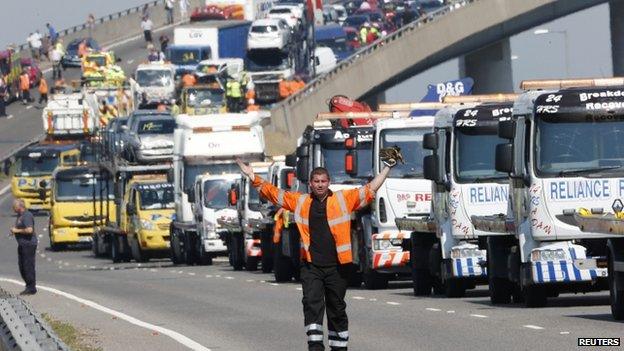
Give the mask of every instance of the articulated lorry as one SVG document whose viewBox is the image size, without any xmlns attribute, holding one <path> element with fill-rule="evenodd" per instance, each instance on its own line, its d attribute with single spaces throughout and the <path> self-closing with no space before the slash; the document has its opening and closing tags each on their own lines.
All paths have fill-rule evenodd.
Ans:
<svg viewBox="0 0 624 351">
<path fill-rule="evenodd" d="M 48 230 L 52 250 L 58 250 L 69 244 L 79 244 L 84 243 L 91 244 L 94 231 L 98 227 L 104 225 L 106 219 L 115 219 L 115 207 L 112 175 L 98 165 L 83 165 L 71 167 L 60 167 L 55 170 L 52 176 L 51 197 L 51 204 Z M 94 199 L 98 201 L 102 199 L 98 207 Z"/>
<path fill-rule="evenodd" d="M 240 170 L 234 161 L 236 156 L 246 161 L 264 161 L 264 142 L 261 121 L 269 115 L 265 112 L 252 112 L 243 114 L 219 114 L 194 116 L 180 115 L 176 117 L 177 127 L 174 134 L 173 174 L 169 174 L 168 179 L 174 183 L 175 217 L 170 227 L 171 245 L 171 258 L 174 263 L 198 264 L 210 264 L 213 256 L 227 253 L 226 241 L 221 238 L 214 215 L 210 214 L 204 216 L 196 207 L 202 196 L 195 192 L 201 187 L 196 187 L 198 177 L 213 175 L 240 175 Z"/>
<path fill-rule="evenodd" d="M 487 96 L 446 97 L 445 102 L 454 101 L 458 103 L 444 107 L 436 113 L 434 131 L 424 135 L 423 147 L 434 152 L 423 160 L 425 178 L 432 180 L 432 209 L 431 218 L 422 220 L 420 228 L 412 233 L 413 271 L 414 291 L 416 295 L 429 295 L 433 286 L 435 292 L 444 294 L 448 297 L 463 297 L 466 290 L 488 282 L 486 243 L 488 236 L 505 234 L 479 230 L 475 225 L 475 216 L 490 216 L 498 213 L 507 207 L 508 188 L 506 175 L 496 171 L 494 165 L 495 145 L 501 141 L 496 134 L 499 121 L 511 119 L 513 95 L 501 95 Z"/>
<path fill-rule="evenodd" d="M 506 228 L 513 236 L 488 242 L 488 251 L 498 253 L 490 256 L 489 266 L 496 271 L 499 294 L 514 294 L 513 288 L 517 288 L 519 296 L 528 307 L 545 306 L 548 297 L 555 297 L 562 292 L 582 292 L 606 289 L 608 284 L 608 259 L 614 260 L 622 252 L 617 250 L 621 241 L 617 234 L 590 230 L 582 231 L 575 215 L 587 212 L 601 214 L 621 202 L 623 178 L 623 154 L 619 145 L 622 135 L 620 121 L 623 87 L 622 79 L 524 81 L 520 87 L 526 91 L 514 101 L 512 120 L 499 122 L 498 136 L 507 141 L 496 146 L 496 170 L 509 174 L 509 212 L 491 225 Z M 621 295 L 619 275 L 610 282 Z"/>
</svg>

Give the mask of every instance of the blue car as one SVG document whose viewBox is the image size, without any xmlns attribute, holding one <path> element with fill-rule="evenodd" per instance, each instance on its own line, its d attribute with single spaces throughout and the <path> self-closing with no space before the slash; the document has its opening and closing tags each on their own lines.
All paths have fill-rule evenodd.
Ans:
<svg viewBox="0 0 624 351">
<path fill-rule="evenodd" d="M 316 45 L 322 47 L 328 47 L 332 49 L 338 61 L 348 58 L 354 51 L 347 44 L 347 33 L 343 27 L 337 24 L 328 24 L 330 25 L 319 26 L 315 27 L 315 35 Z"/>
<path fill-rule="evenodd" d="M 73 40 L 67 45 L 65 54 L 61 61 L 63 68 L 70 67 L 81 67 L 81 60 L 78 55 L 78 51 L 79 45 L 82 40 L 87 40 L 87 46 L 95 51 L 99 51 L 100 48 L 97 42 L 92 38 L 79 38 Z"/>
</svg>

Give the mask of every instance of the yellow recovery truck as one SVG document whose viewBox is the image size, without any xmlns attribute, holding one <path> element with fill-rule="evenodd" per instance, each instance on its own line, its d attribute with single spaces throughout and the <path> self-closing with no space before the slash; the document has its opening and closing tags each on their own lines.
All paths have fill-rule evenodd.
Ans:
<svg viewBox="0 0 624 351">
<path fill-rule="evenodd" d="M 52 177 L 52 190 L 49 229 L 50 242 L 52 250 L 58 250 L 67 244 L 91 243 L 94 229 L 104 224 L 105 219 L 115 218 L 115 205 L 113 193 L 113 179 L 108 171 L 94 164 L 71 167 L 60 167 L 55 170 Z M 103 199 L 96 204 L 95 199 Z"/>
<path fill-rule="evenodd" d="M 78 161 L 80 152 L 77 144 L 64 144 L 66 145 L 40 143 L 24 148 L 15 155 L 14 163 L 14 171 L 11 181 L 11 189 L 14 198 L 24 199 L 26 206 L 29 210 L 50 210 L 50 188 L 53 171 L 59 166 L 66 164 L 76 163 Z"/>
</svg>

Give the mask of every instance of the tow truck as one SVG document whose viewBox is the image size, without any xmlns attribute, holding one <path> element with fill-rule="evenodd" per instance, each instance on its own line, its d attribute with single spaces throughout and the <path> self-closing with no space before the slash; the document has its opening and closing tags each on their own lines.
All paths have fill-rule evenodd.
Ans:
<svg viewBox="0 0 624 351">
<path fill-rule="evenodd" d="M 621 317 L 621 300 L 617 300 L 620 289 L 621 275 L 608 279 L 609 258 L 614 270 L 618 266 L 613 264 L 621 251 L 621 238 L 616 234 L 591 230 L 582 231 L 577 220 L 581 212 L 600 214 L 621 201 L 624 178 L 622 171 L 624 154 L 619 146 L 622 136 L 621 121 L 624 85 L 622 78 L 606 79 L 523 81 L 520 87 L 525 91 L 514 102 L 512 119 L 499 123 L 498 136 L 508 141 L 496 146 L 496 170 L 508 174 L 510 202 L 507 214 L 492 222 L 492 226 L 507 228 L 513 239 L 493 243 L 487 249 L 504 253 L 492 258 L 491 266 L 506 274 L 508 280 L 518 287 L 527 307 L 545 306 L 548 297 L 555 297 L 562 292 L 582 292 L 606 289 L 610 279 L 616 293 L 612 296 L 616 317 Z M 577 210 L 580 204 L 586 211 Z"/>
<path fill-rule="evenodd" d="M 168 173 L 168 180 L 174 184 L 175 208 L 175 218 L 170 227 L 171 245 L 171 258 L 174 263 L 198 264 L 210 264 L 212 257 L 223 250 L 223 242 L 216 232 L 204 230 L 204 218 L 197 218 L 198 211 L 194 212 L 192 204 L 202 198 L 195 193 L 197 177 L 205 174 L 218 175 L 240 175 L 239 169 L 234 160 L 237 156 L 246 161 L 264 161 L 264 142 L 261 121 L 270 115 L 266 112 L 243 113 L 211 114 L 198 116 L 180 115 L 176 117 L 177 127 L 174 133 L 173 173 Z"/>
<path fill-rule="evenodd" d="M 499 121 L 511 119 L 513 94 L 496 94 L 498 95 L 446 97 L 444 103 L 456 102 L 437 111 L 433 132 L 424 135 L 423 147 L 433 151 L 423 159 L 425 178 L 432 181 L 432 215 L 420 223 L 421 227 L 412 233 L 412 250 L 414 254 L 413 271 L 414 291 L 416 295 L 430 295 L 432 287 L 436 293 L 443 293 L 448 297 L 463 297 L 466 290 L 488 282 L 486 243 L 488 236 L 504 234 L 475 229 L 475 216 L 491 216 L 507 206 L 508 189 L 505 174 L 494 170 L 494 156 L 496 144 L 501 141 L 496 134 Z M 425 223 L 432 230 L 423 230 Z"/>
<path fill-rule="evenodd" d="M 24 200 L 26 207 L 30 210 L 50 210 L 50 188 L 52 180 L 52 173 L 57 167 L 77 162 L 79 158 L 80 152 L 77 144 L 67 144 L 40 143 L 26 147 L 15 154 L 14 171 L 11 182 L 11 189 L 14 198 L 18 198 Z"/>
<path fill-rule="evenodd" d="M 97 103 L 94 96 L 90 96 L 78 86 L 76 81 L 72 87 L 67 87 L 62 91 L 55 91 L 46 106 L 42 112 L 42 117 L 43 127 L 47 139 L 62 139 L 90 137 L 95 135 L 99 124 L 97 116 L 99 112 L 97 109 Z"/>
<path fill-rule="evenodd" d="M 169 63 L 157 62 L 151 62 L 149 63 L 143 63 L 138 65 L 135 72 L 134 82 L 136 82 L 135 92 L 137 95 L 135 101 L 143 100 L 148 104 L 156 102 L 163 103 L 169 103 L 175 96 L 175 69 L 173 65 Z"/>
<path fill-rule="evenodd" d="M 181 101 L 181 113 L 191 115 L 201 115 L 222 113 L 226 113 L 225 92 L 219 84 L 201 84 L 182 88 L 180 95 Z"/>
</svg>

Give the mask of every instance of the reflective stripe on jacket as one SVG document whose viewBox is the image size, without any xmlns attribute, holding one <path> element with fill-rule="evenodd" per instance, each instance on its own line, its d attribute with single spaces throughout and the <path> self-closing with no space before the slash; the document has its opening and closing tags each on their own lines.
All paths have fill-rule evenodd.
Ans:
<svg viewBox="0 0 624 351">
<path fill-rule="evenodd" d="M 327 199 L 327 218 L 331 233 L 335 240 L 338 260 L 341 265 L 353 262 L 351 246 L 351 213 L 367 206 L 374 198 L 374 194 L 368 185 L 359 188 L 337 191 L 330 194 Z M 310 195 L 282 190 L 265 181 L 260 177 L 256 175 L 253 181 L 253 186 L 266 198 L 277 205 L 294 214 L 294 221 L 297 226 L 301 237 L 302 257 L 306 262 L 311 262 L 311 256 L 309 251 L 310 239 L 309 216 L 310 206 L 312 199 Z"/>
</svg>

